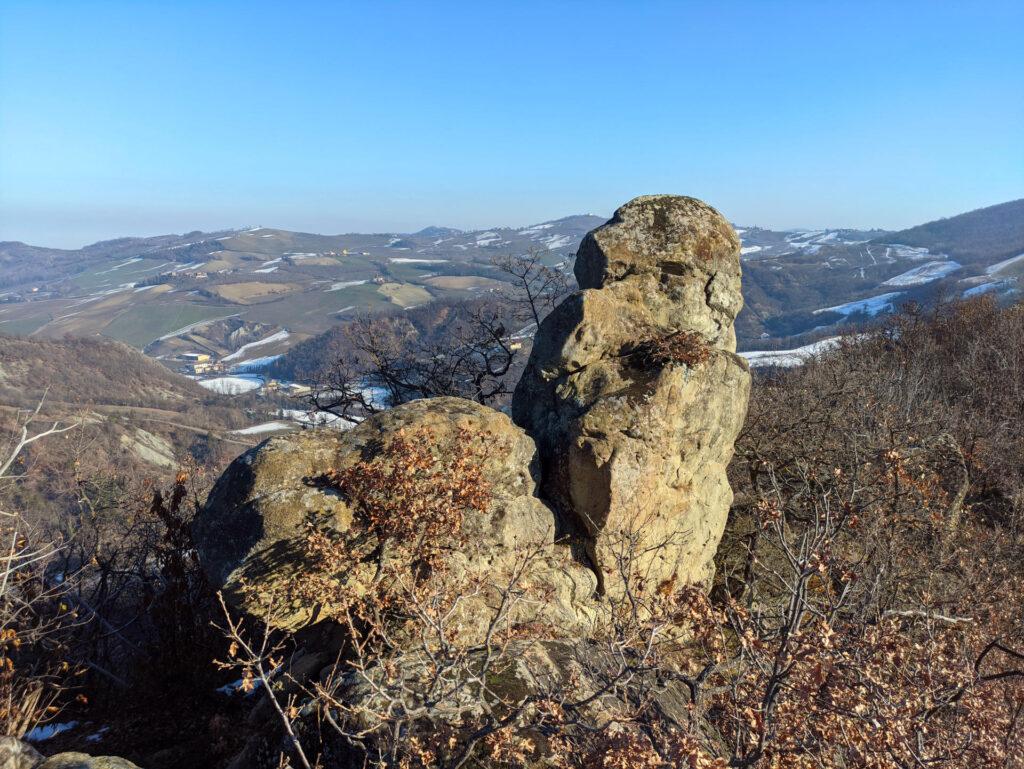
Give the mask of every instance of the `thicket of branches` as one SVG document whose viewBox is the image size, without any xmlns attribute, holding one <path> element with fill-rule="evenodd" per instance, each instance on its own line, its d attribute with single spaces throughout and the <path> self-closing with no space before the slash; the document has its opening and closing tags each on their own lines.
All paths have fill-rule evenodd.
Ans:
<svg viewBox="0 0 1024 769">
<path fill-rule="evenodd" d="M 198 570 L 187 526 L 206 482 L 193 470 L 166 489 L 71 476 L 80 507 L 57 532 L 30 532 L 11 515 L 0 520 L 5 544 L 0 634 L 0 713 L 28 689 L 45 693 L 1 725 L 16 733 L 60 713 L 108 718 L 121 701 L 120 751 L 136 759 L 191 739 L 188 765 L 222 766 L 250 732 L 264 740 L 267 766 L 429 768 L 542 764 L 563 769 L 610 767 L 748 767 L 1021 769 L 1024 758 L 1024 305 L 1007 308 L 982 300 L 925 310 L 913 307 L 803 367 L 756 374 L 749 416 L 729 472 L 736 494 L 711 590 L 669 584 L 638 591 L 636 542 L 626 533 L 615 552 L 622 592 L 605 599 L 605 619 L 589 637 L 569 639 L 520 610 L 545 598 L 528 576 L 539 552 L 523 547 L 500 582 L 449 568 L 449 554 L 466 545 L 463 522 L 485 507 L 489 491 L 481 473 L 487 441 L 433 445 L 421 434 L 403 434 L 375 455 L 327 480 L 351 503 L 357 523 L 344 541 L 312 525 L 306 543 L 309 568 L 282 599 L 320 602 L 340 634 L 330 659 L 301 675 L 314 639 L 275 633 L 257 618 L 225 617 Z M 244 696 L 217 695 L 215 687 L 240 674 Z M 654 346 L 641 352 L 655 361 L 676 354 Z M 248 705 L 271 719 L 245 718 Z M 472 630 L 460 608 L 473 604 Z"/>
<path fill-rule="evenodd" d="M 345 324 L 332 334 L 333 344 L 314 353 L 312 365 L 303 374 L 314 383 L 310 407 L 354 423 L 375 412 L 415 399 L 443 396 L 459 396 L 497 407 L 508 402 L 523 368 L 533 330 L 568 291 L 567 272 L 547 266 L 540 251 L 521 256 L 508 256 L 497 259 L 494 266 L 506 277 L 505 287 L 477 300 L 456 304 L 436 304 L 424 309 L 425 318 L 386 315 L 361 318 Z"/>
<path fill-rule="evenodd" d="M 288 666 L 249 642 L 234 646 L 234 664 L 274 676 L 291 698 L 278 709 L 290 738 L 280 755 L 308 766 L 447 767 L 467 766 L 646 767 L 1021 767 L 1024 761 L 1024 578 L 1020 572 L 1024 411 L 1024 310 L 982 301 L 924 311 L 914 307 L 805 367 L 760 375 L 732 471 L 737 498 L 719 557 L 719 576 L 712 592 L 667 584 L 650 594 L 631 590 L 638 556 L 627 537 L 615 567 L 626 591 L 608 604 L 609 619 L 590 639 L 558 647 L 555 675 L 550 661 L 558 630 L 514 621 L 516 602 L 538 600 L 518 571 L 507 584 L 462 584 L 430 569 L 425 577 L 400 569 L 409 559 L 392 559 L 389 590 L 399 591 L 403 637 L 417 643 L 393 642 L 396 595 L 371 596 L 374 611 L 342 612 L 352 644 L 327 677 L 307 687 L 289 677 Z M 313 535 L 307 597 L 342 606 L 335 577 L 355 552 Z M 341 485 L 356 505 L 383 512 L 395 501 L 378 467 L 358 467 L 359 487 Z M 454 606 L 482 589 L 495 595 L 484 643 L 463 632 Z M 447 541 L 426 524 L 413 518 L 406 543 Z M 472 463 L 464 457 L 442 475 L 458 489 Z M 508 686 L 509 671 L 526 669 L 531 687 Z M 438 477 L 428 474 L 414 498 L 429 499 Z M 230 626 L 237 645 L 246 637 L 240 625 Z M 665 707 L 682 693 L 686 707 Z"/>
</svg>

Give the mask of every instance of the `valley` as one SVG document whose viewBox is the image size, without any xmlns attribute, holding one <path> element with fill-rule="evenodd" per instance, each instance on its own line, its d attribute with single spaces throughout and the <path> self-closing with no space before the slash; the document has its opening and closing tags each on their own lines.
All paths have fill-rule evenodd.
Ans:
<svg viewBox="0 0 1024 769">
<path fill-rule="evenodd" d="M 72 252 L 7 242 L 0 245 L 0 333 L 42 339 L 95 335 L 123 342 L 181 371 L 207 377 L 251 372 L 337 324 L 367 313 L 402 313 L 437 300 L 460 300 L 484 296 L 507 285 L 508 277 L 493 265 L 502 255 L 539 252 L 543 263 L 571 276 L 573 257 L 583 235 L 604 218 L 580 214 L 520 228 L 498 227 L 474 232 L 432 226 L 415 233 L 350 234 L 329 236 L 258 227 L 237 230 L 103 241 Z M 746 305 L 737 320 L 739 347 L 744 350 L 794 348 L 912 301 L 926 303 L 938 297 L 968 297 L 986 293 L 1013 297 L 1024 272 L 1024 199 L 895 232 L 841 229 L 786 231 L 739 225 Z M 182 355 L 205 354 L 211 366 L 195 368 Z"/>
</svg>

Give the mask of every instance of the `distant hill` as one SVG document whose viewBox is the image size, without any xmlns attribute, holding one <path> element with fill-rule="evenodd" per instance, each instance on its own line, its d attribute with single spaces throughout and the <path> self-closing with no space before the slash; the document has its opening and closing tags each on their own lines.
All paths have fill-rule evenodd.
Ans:
<svg viewBox="0 0 1024 769">
<path fill-rule="evenodd" d="M 15 425 L 42 402 L 41 419 L 81 423 L 81 428 L 37 447 L 35 456 L 62 457 L 69 462 L 83 462 L 121 472 L 134 471 L 143 476 L 165 477 L 188 459 L 215 466 L 254 442 L 252 438 L 231 431 L 252 424 L 240 401 L 218 396 L 124 344 L 93 338 L 54 340 L 26 339 L 0 335 L 0 433 L 9 434 Z"/>
<path fill-rule="evenodd" d="M 491 264 L 496 256 L 537 251 L 548 266 L 571 274 L 574 253 L 585 233 L 604 222 L 603 216 L 574 215 L 526 226 L 467 231 L 432 225 L 417 232 L 323 235 L 262 227 L 109 240 L 71 251 L 0 242 L 0 332 L 34 337 L 97 336 L 122 341 L 155 357 L 169 358 L 187 350 L 202 350 L 236 363 L 278 355 L 352 317 L 369 312 L 402 313 L 435 301 L 459 301 L 487 295 L 508 278 Z M 1016 295 L 1024 278 L 1024 231 L 1024 199 L 940 220 L 899 232 L 842 229 L 782 230 L 740 226 L 746 304 L 736 326 L 741 349 L 796 345 L 796 337 L 834 333 L 838 325 L 861 322 L 910 300 L 928 302 L 935 296 Z"/>
<path fill-rule="evenodd" d="M 933 253 L 944 253 L 965 264 L 997 261 L 1024 253 L 1024 198 L 980 209 L 947 218 L 937 220 L 887 235 L 888 242 L 924 248 Z"/>
<path fill-rule="evenodd" d="M 798 337 L 834 333 L 837 325 L 863 322 L 909 301 L 928 303 L 938 296 L 967 297 L 989 292 L 1006 297 L 1019 296 L 1024 263 L 1024 201 L 1018 200 L 917 226 L 900 232 L 836 230 L 781 232 L 755 228 L 738 228 L 743 244 L 745 308 L 737 320 L 737 332 L 742 350 L 791 344 Z"/>
</svg>

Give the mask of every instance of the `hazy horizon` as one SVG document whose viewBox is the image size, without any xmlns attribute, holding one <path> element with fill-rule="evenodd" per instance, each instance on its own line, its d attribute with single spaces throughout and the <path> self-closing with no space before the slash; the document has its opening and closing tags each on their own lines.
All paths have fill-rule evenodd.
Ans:
<svg viewBox="0 0 1024 769">
<path fill-rule="evenodd" d="M 205 227 L 191 227 L 174 229 L 116 233 L 108 237 L 63 245 L 0 237 L 0 242 L 22 242 L 28 245 L 69 250 L 76 250 L 101 242 L 123 238 L 145 238 L 169 235 L 184 235 L 190 232 L 211 233 L 225 231 L 235 231 L 255 228 L 288 231 L 327 236 L 341 236 L 353 234 L 411 235 L 429 226 L 446 227 L 467 232 L 504 228 L 519 229 L 549 221 L 555 221 L 572 216 L 595 216 L 606 219 L 611 217 L 612 211 L 601 213 L 589 211 L 579 211 L 536 220 L 516 222 L 497 222 L 475 227 L 461 227 L 445 222 L 432 222 L 413 227 L 399 228 L 329 229 L 323 230 L 284 226 L 274 223 L 266 224 L 258 222 L 237 225 Z M 968 212 L 964 210 L 935 216 L 930 219 L 912 222 L 901 228 L 881 228 L 869 226 L 853 226 L 844 224 L 809 226 L 799 224 L 789 225 L 777 225 L 773 223 L 733 221 L 734 226 L 744 228 L 760 228 L 777 231 L 859 230 L 882 229 L 892 231 Z M 1000 200 L 977 208 L 981 208 L 1013 201 Z"/>
<path fill-rule="evenodd" d="M 510 6 L 449 3 L 220 3 L 39 2 L 0 1 L 0 239 L 68 249 L 105 239 L 256 225 L 319 233 L 415 231 L 432 224 L 467 229 L 525 225 L 588 211 L 603 216 L 639 193 L 670 192 L 701 197 L 739 224 L 779 229 L 868 228 L 899 229 L 1024 196 L 1023 3 L 994 1 L 955 7 L 931 3 L 523 3 Z"/>
</svg>

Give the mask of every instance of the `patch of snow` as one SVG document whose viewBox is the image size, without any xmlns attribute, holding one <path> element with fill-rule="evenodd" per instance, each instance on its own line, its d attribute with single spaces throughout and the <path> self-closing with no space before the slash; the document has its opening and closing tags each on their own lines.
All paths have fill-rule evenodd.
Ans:
<svg viewBox="0 0 1024 769">
<path fill-rule="evenodd" d="M 346 288 L 365 284 L 369 282 L 368 280 L 356 280 L 354 281 L 344 281 L 332 283 L 330 288 L 326 289 L 328 292 L 341 290 Z M 395 262 L 399 260 L 391 260 Z"/>
<path fill-rule="evenodd" d="M 763 246 L 747 246 L 741 248 L 741 254 L 757 253 L 763 249 Z"/>
<path fill-rule="evenodd" d="M 111 272 L 115 271 L 121 268 L 138 262 L 143 259 L 140 257 L 133 257 L 115 266 L 105 270 L 95 273 L 97 275 L 107 274 Z"/>
<path fill-rule="evenodd" d="M 985 270 L 986 274 L 991 275 L 995 274 L 1006 268 L 1024 260 L 1024 253 L 1020 254 L 990 266 Z"/>
<path fill-rule="evenodd" d="M 271 267 L 258 269 L 253 270 L 253 273 L 260 273 L 267 274 L 272 273 L 278 269 L 279 269 L 279 264 Z"/>
<path fill-rule="evenodd" d="M 87 736 L 85 741 L 93 743 L 101 741 L 104 735 L 109 731 L 110 727 L 108 726 L 103 726 L 98 730 L 94 733 Z"/>
<path fill-rule="evenodd" d="M 546 237 L 538 238 L 539 242 L 544 243 L 548 250 L 553 250 L 567 246 L 571 243 L 572 239 L 569 235 L 551 235 Z"/>
<path fill-rule="evenodd" d="M 263 379 L 257 376 L 230 375 L 196 381 L 200 386 L 223 395 L 238 395 L 258 390 L 263 384 Z"/>
<path fill-rule="evenodd" d="M 897 244 L 892 244 L 887 246 L 887 251 L 886 255 L 894 254 L 896 258 L 911 260 L 918 260 L 932 258 L 936 256 L 942 256 L 938 254 L 932 255 L 927 248 L 909 246 Z"/>
<path fill-rule="evenodd" d="M 188 332 L 198 327 L 237 316 L 242 313 L 235 313 L 227 316 L 198 321 L 159 337 L 156 341 L 163 341 Z"/>
<path fill-rule="evenodd" d="M 737 353 L 742 357 L 746 359 L 751 367 L 773 366 L 786 367 L 792 367 L 802 365 L 809 359 L 838 346 L 842 337 L 837 336 L 820 340 L 794 349 L 774 351 L 751 351 Z"/>
<path fill-rule="evenodd" d="M 234 352 L 222 359 L 224 361 L 236 360 L 242 357 L 246 351 L 255 347 L 261 346 L 286 340 L 290 335 L 286 328 L 281 330 L 261 340 L 248 343 L 243 345 Z"/>
<path fill-rule="evenodd" d="M 253 435 L 268 432 L 273 432 L 290 429 L 294 426 L 285 422 L 273 421 L 231 431 L 232 433 L 242 435 Z"/>
<path fill-rule="evenodd" d="M 944 277 L 962 268 L 958 262 L 951 261 L 930 261 L 884 281 L 881 285 L 890 286 L 909 286 L 926 284 Z"/>
<path fill-rule="evenodd" d="M 282 353 L 277 355 L 263 356 L 246 360 L 234 365 L 231 369 L 231 373 L 249 373 L 257 371 L 268 366 L 283 357 Z"/>
<path fill-rule="evenodd" d="M 815 310 L 813 314 L 818 314 L 828 312 L 833 312 L 848 316 L 852 314 L 862 312 L 872 316 L 891 309 L 896 298 L 902 296 L 904 292 L 891 292 L 869 298 Z"/>
<path fill-rule="evenodd" d="M 57 735 L 73 729 L 78 726 L 78 721 L 71 721 L 60 723 L 51 723 L 35 727 L 24 735 L 24 740 L 32 742 L 40 742 L 48 740 Z"/>
<path fill-rule="evenodd" d="M 413 263 L 432 264 L 445 263 L 451 260 L 446 259 L 435 259 L 413 258 L 389 258 L 389 261 L 393 263 L 404 263 L 409 264 Z"/>
<path fill-rule="evenodd" d="M 152 284 L 154 285 L 149 285 L 137 287 L 133 288 L 133 293 L 138 293 L 146 291 L 155 288 L 157 284 Z"/>
<path fill-rule="evenodd" d="M 988 282 L 966 289 L 962 294 L 962 298 L 969 298 L 996 291 L 1001 291 L 1010 287 L 1016 281 L 1012 279 L 1003 280 Z"/>
<path fill-rule="evenodd" d="M 535 235 L 541 231 L 547 229 L 551 228 L 555 225 L 552 223 L 543 223 L 541 224 L 536 224 L 518 231 L 517 234 L 522 235 Z"/>
</svg>

